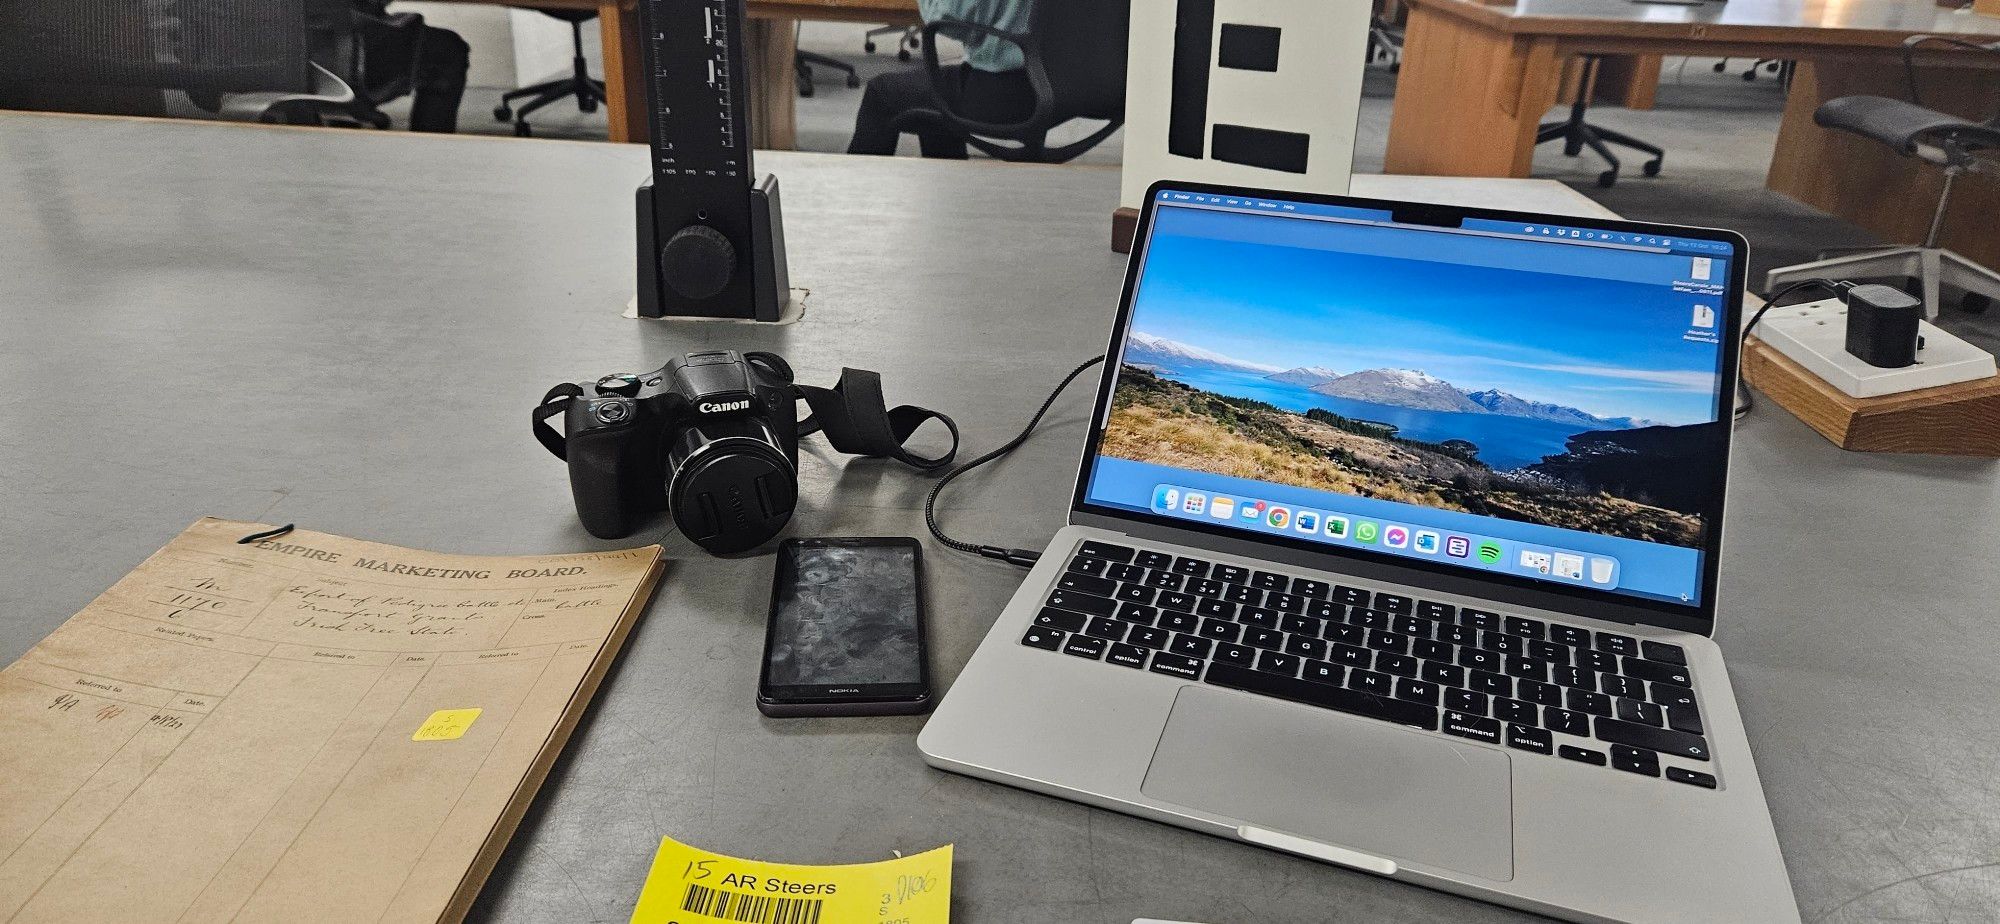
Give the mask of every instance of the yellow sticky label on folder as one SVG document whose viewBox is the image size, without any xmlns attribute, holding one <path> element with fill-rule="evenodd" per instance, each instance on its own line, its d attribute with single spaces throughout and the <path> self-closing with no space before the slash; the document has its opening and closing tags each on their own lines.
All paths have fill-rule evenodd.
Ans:
<svg viewBox="0 0 2000 924">
<path fill-rule="evenodd" d="M 426 720 L 412 736 L 411 741 L 453 740 L 462 737 L 482 712 L 481 708 L 437 710 Z"/>
<path fill-rule="evenodd" d="M 870 863 L 843 865 L 801 865 L 770 863 L 727 856 L 689 846 L 664 837 L 630 921 L 634 924 L 947 924 L 949 917 L 952 848 L 949 844 L 920 854 Z"/>
</svg>

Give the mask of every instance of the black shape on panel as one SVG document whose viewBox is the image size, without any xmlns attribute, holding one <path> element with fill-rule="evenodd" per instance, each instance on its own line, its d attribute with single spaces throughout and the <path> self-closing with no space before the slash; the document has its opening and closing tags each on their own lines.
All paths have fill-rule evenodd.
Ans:
<svg viewBox="0 0 2000 924">
<path fill-rule="evenodd" d="M 1178 0 L 1169 108 L 1168 147 L 1169 154 L 1197 159 L 1204 158 L 1207 118 L 1211 47 L 1214 40 L 1215 0 Z"/>
<path fill-rule="evenodd" d="M 1218 123 L 1213 127 L 1212 156 L 1218 160 L 1250 166 L 1301 174 L 1306 173 L 1310 135 L 1301 133 Z"/>
<path fill-rule="evenodd" d="M 1275 72 L 1278 68 L 1281 29 L 1277 27 L 1225 23 L 1221 27 L 1217 62 L 1220 67 L 1252 71 Z"/>
</svg>

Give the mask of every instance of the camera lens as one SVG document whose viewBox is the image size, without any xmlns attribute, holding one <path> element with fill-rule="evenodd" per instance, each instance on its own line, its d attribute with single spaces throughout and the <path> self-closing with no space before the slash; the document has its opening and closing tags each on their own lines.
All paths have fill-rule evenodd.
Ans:
<svg viewBox="0 0 2000 924">
<path fill-rule="evenodd" d="M 796 495 L 796 471 L 766 422 L 758 417 L 734 416 L 691 421 L 671 437 L 667 454 L 669 507 L 678 528 L 687 537 L 712 553 L 723 554 L 755 548 L 776 535 L 790 518 Z"/>
<path fill-rule="evenodd" d="M 624 402 L 616 401 L 609 401 L 598 404 L 594 409 L 595 415 L 600 422 L 607 423 L 615 423 L 625 420 L 629 415 L 629 409 Z"/>
</svg>

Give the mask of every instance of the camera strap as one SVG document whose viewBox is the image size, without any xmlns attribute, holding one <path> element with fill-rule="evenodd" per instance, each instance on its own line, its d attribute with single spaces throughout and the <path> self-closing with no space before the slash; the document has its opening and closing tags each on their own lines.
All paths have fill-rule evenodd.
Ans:
<svg viewBox="0 0 2000 924">
<path fill-rule="evenodd" d="M 580 385 L 573 383 L 564 383 L 549 390 L 533 412 L 531 425 L 537 439 L 557 458 L 567 461 L 565 436 L 554 428 L 543 424 L 547 419 L 565 411 L 570 401 L 581 397 L 586 393 Z"/>
<path fill-rule="evenodd" d="M 799 424 L 799 437 L 820 431 L 836 451 L 863 456 L 891 458 L 925 471 L 949 465 L 955 457 L 959 442 L 959 432 L 954 420 L 942 413 L 909 404 L 886 410 L 879 373 L 845 367 L 833 389 L 793 383 L 794 391 L 806 401 L 812 413 Z M 925 456 L 909 451 L 904 444 L 917 429 L 933 419 L 943 424 L 950 434 L 952 444 L 939 456 Z"/>
</svg>

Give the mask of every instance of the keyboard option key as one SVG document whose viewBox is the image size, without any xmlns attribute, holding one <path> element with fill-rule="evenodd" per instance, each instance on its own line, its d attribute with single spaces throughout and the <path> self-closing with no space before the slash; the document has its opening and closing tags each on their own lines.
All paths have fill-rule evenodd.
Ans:
<svg viewBox="0 0 2000 924">
<path fill-rule="evenodd" d="M 1554 754 L 1553 737 L 1549 731 L 1535 727 L 1515 724 L 1509 724 L 1506 731 L 1506 743 L 1508 747 L 1545 755 Z"/>
<path fill-rule="evenodd" d="M 1107 656 L 1103 659 L 1107 662 L 1136 669 L 1141 669 L 1145 667 L 1149 653 L 1146 649 L 1133 645 L 1121 643 L 1114 643 L 1109 646 Z"/>
</svg>

